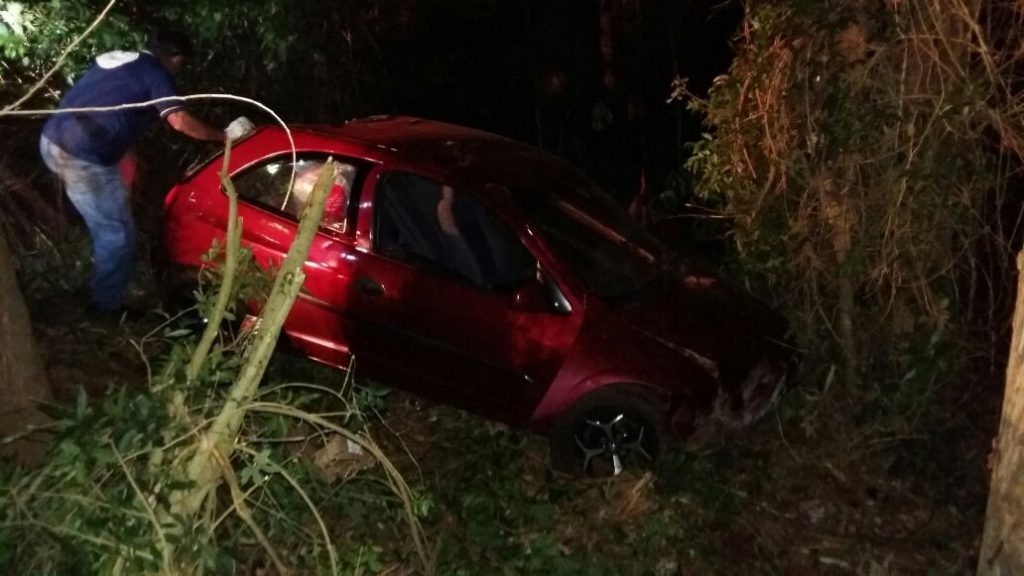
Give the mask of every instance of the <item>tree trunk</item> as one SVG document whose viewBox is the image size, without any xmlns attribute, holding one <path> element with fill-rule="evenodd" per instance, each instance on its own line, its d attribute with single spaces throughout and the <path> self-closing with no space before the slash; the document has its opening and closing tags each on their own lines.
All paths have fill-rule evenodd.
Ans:
<svg viewBox="0 0 1024 576">
<path fill-rule="evenodd" d="M 42 364 L 34 346 L 27 310 L 16 280 L 15 268 L 4 234 L 0 229 L 0 458 L 13 457 L 21 463 L 28 465 L 40 463 L 45 451 L 45 444 L 24 433 L 32 427 L 45 423 L 47 419 L 36 407 L 36 401 L 47 401 L 51 399 L 51 392 Z M 10 443 L 2 438 L 24 435 Z"/>
<path fill-rule="evenodd" d="M 993 454 L 993 472 L 978 567 L 978 576 L 1007 576 L 1024 574 L 1024 272 L 1024 250 L 1017 256 L 1018 285 L 1013 324 L 1012 341 L 1008 360 L 1005 393 L 1000 428 Z"/>
</svg>

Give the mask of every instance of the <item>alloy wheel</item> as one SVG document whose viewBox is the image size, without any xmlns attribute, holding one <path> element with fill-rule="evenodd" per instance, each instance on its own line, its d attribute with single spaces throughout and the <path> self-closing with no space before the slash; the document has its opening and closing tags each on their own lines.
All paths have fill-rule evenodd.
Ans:
<svg viewBox="0 0 1024 576">
<path fill-rule="evenodd" d="M 651 445 L 654 440 L 643 424 L 632 419 L 622 412 L 613 412 L 611 417 L 603 418 L 587 418 L 578 433 L 573 436 L 581 459 L 584 473 L 604 472 L 611 471 L 611 475 L 616 476 L 627 466 L 646 466 L 653 462 L 654 447 Z"/>
</svg>

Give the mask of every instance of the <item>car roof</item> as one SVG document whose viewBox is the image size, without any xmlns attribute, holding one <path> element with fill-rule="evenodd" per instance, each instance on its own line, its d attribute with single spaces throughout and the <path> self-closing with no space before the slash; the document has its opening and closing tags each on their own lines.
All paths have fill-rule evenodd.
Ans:
<svg viewBox="0 0 1024 576">
<path fill-rule="evenodd" d="M 323 136 L 338 138 L 371 148 L 385 148 L 393 155 L 407 162 L 429 164 L 433 169 L 452 175 L 472 175 L 482 166 L 492 165 L 497 161 L 528 157 L 538 160 L 544 157 L 550 157 L 547 153 L 517 141 L 480 130 L 442 122 L 406 116 L 372 116 L 351 120 L 340 126 L 320 125 L 293 126 L 293 129 L 312 132 Z"/>
</svg>

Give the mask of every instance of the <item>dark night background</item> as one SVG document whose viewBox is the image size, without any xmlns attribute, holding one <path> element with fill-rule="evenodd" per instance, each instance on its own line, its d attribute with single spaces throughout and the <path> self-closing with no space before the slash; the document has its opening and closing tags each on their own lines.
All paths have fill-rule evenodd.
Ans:
<svg viewBox="0 0 1024 576">
<path fill-rule="evenodd" d="M 648 187 L 653 192 L 686 156 L 685 143 L 700 138 L 700 120 L 678 103 L 666 104 L 674 77 L 687 77 L 689 90 L 703 96 L 714 77 L 727 71 L 732 56 L 731 43 L 743 16 L 739 4 L 673 0 L 604 2 L 578 0 L 517 2 L 420 0 L 393 5 L 390 12 L 327 13 L 323 31 L 309 32 L 318 39 L 315 47 L 295 45 L 288 66 L 300 68 L 282 74 L 299 87 L 292 90 L 268 89 L 257 69 L 243 70 L 244 84 L 219 84 L 216 89 L 265 100 L 289 121 L 331 123 L 369 114 L 396 113 L 452 122 L 486 130 L 537 145 L 581 166 L 626 204 L 639 190 L 640 166 L 646 166 Z M 186 71 L 179 82 L 182 93 L 195 92 L 206 69 Z M 224 60 L 223 49 L 212 62 L 219 67 L 245 66 Z"/>
<path fill-rule="evenodd" d="M 668 171 L 677 167 L 680 155 L 679 143 L 699 137 L 699 120 L 683 111 L 681 105 L 666 105 L 673 76 L 688 77 L 692 91 L 704 93 L 714 77 L 727 71 L 731 56 L 729 45 L 743 14 L 737 6 L 664 0 L 655 2 L 622 2 L 611 23 L 611 51 L 602 55 L 600 2 L 584 1 L 493 3 L 493 10 L 467 11 L 455 2 L 428 0 L 417 5 L 418 20 L 411 26 L 406 44 L 386 47 L 393 86 L 393 110 L 482 128 L 541 146 L 585 168 L 624 201 L 639 190 L 637 169 L 642 161 L 649 167 L 648 182 L 657 186 Z"/>
</svg>

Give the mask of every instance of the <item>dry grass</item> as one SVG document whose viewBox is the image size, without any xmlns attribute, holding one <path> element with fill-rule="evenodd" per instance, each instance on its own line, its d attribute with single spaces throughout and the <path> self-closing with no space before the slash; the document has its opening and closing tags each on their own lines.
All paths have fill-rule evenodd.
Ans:
<svg viewBox="0 0 1024 576">
<path fill-rule="evenodd" d="M 806 10 L 752 3 L 731 74 L 717 83 L 708 102 L 698 103 L 716 132 L 715 140 L 693 161 L 702 174 L 705 194 L 722 197 L 735 224 L 737 247 L 746 264 L 782 297 L 810 343 L 823 339 L 837 350 L 847 380 L 858 381 L 893 359 L 906 342 L 921 337 L 958 337 L 967 357 L 969 348 L 993 353 L 1007 302 L 1010 244 L 1017 232 L 1019 212 L 1005 193 L 1024 158 L 1024 100 L 1017 77 L 1024 47 L 1021 4 L 1007 1 L 925 0 L 912 2 L 831 1 Z M 984 327 L 985 341 L 970 343 L 976 327 Z M 895 377 L 908 368 L 905 363 L 887 375 Z"/>
</svg>

